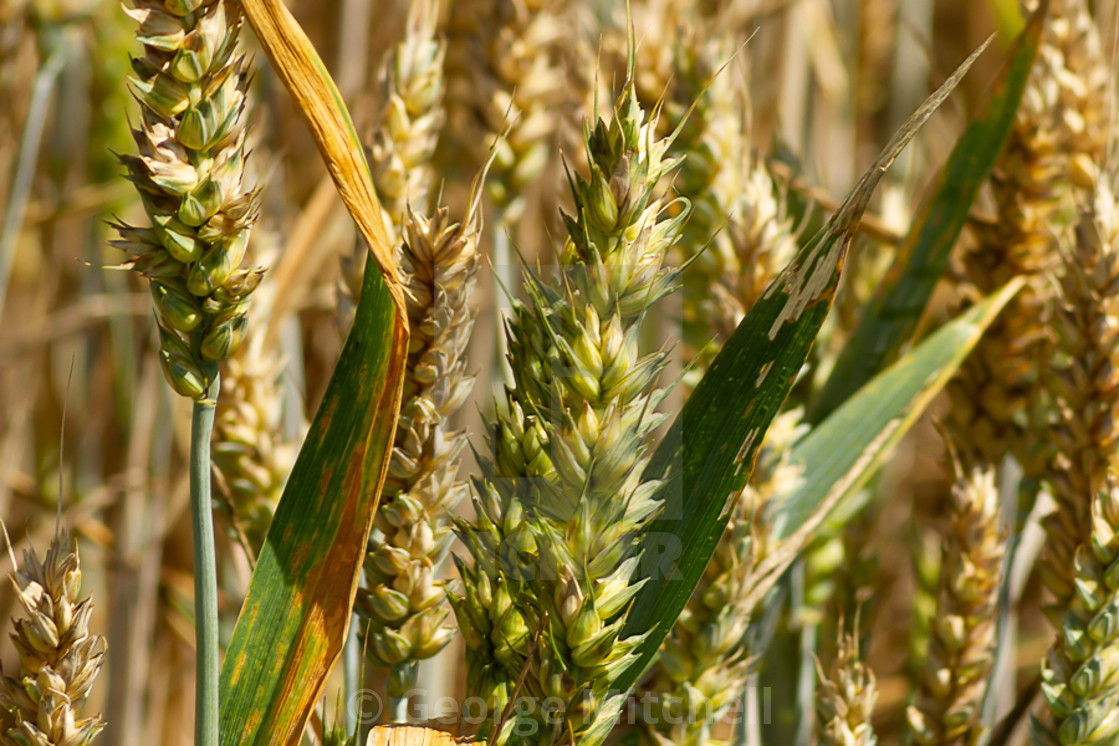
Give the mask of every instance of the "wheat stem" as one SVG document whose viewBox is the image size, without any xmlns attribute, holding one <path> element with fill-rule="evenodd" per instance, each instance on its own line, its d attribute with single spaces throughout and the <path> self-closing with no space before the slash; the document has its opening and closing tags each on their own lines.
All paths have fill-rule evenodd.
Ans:
<svg viewBox="0 0 1119 746">
<path fill-rule="evenodd" d="M 196 683 L 195 744 L 199 746 L 217 746 L 219 721 L 219 640 L 216 561 L 210 476 L 211 470 L 210 447 L 216 404 L 215 398 L 220 390 L 220 377 L 215 377 L 210 388 L 209 399 L 195 400 L 192 411 L 190 461 L 190 496 L 193 540 L 196 643 Z"/>
<path fill-rule="evenodd" d="M 20 142 L 19 155 L 2 227 L 0 231 L 0 319 L 3 314 L 11 268 L 20 231 L 30 194 L 50 99 L 66 58 L 67 39 L 56 31 L 54 41 L 46 60 L 36 76 L 23 135 Z"/>
</svg>

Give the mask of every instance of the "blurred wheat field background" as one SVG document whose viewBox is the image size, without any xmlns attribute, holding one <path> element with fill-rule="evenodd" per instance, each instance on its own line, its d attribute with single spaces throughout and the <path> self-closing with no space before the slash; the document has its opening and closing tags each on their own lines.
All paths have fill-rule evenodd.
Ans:
<svg viewBox="0 0 1119 746">
<path fill-rule="evenodd" d="M 506 540 L 518 533 L 499 478 L 548 471 L 535 459 L 520 396 L 534 381 L 505 360 L 550 360 L 534 307 L 559 267 L 594 256 L 565 218 L 595 199 L 592 116 L 609 118 L 617 99 L 657 114 L 635 147 L 653 171 L 625 188 L 646 189 L 658 210 L 631 232 L 665 244 L 642 292 L 679 281 L 680 291 L 655 307 L 623 296 L 618 315 L 555 311 L 577 361 L 631 372 L 615 406 L 576 391 L 596 428 L 630 408 L 675 414 L 764 289 L 841 203 L 910 113 L 992 33 L 996 39 L 884 178 L 859 226 L 832 310 L 778 417 L 706 575 L 636 693 L 679 690 L 722 708 L 751 699 L 767 713 L 754 725 L 604 727 L 589 718 L 587 743 L 1027 744 L 1031 710 L 1039 743 L 1115 743 L 1119 729 L 1119 664 L 1115 664 L 1119 509 L 1108 475 L 1114 460 L 1116 261 L 1115 51 L 1119 13 L 1110 1 L 1054 0 L 1031 78 L 1001 159 L 977 200 L 914 336 L 919 339 L 1019 276 L 1026 284 L 847 511 L 823 524 L 778 585 L 781 602 L 744 605 L 745 572 L 781 542 L 754 513 L 804 476 L 785 457 L 825 416 L 821 395 L 958 137 L 982 108 L 1031 11 L 1010 0 L 635 0 L 625 3 L 533 0 L 323 0 L 288 3 L 335 79 L 366 149 L 385 224 L 408 284 L 412 336 L 400 423 L 355 605 L 354 640 L 332 675 L 302 742 L 339 743 L 357 666 L 384 722 L 434 719 L 439 698 L 507 703 L 523 687 L 554 685 L 536 662 L 530 681 L 500 680 L 467 649 L 484 648 L 514 672 L 538 655 L 530 634 L 508 633 L 501 594 L 481 570 L 458 571 L 448 553 L 482 562 L 491 519 Z M 0 620 L 18 619 L 44 600 L 28 590 L 25 550 L 45 558 L 36 587 L 55 598 L 47 616 L 76 607 L 72 644 L 103 669 L 87 693 L 72 685 L 66 706 L 105 721 L 96 744 L 173 746 L 194 742 L 195 617 L 188 473 L 192 408 L 168 386 L 159 358 L 166 295 L 156 323 L 148 280 L 120 266 L 141 256 L 127 225 L 146 225 L 145 205 L 126 176 L 134 129 L 150 131 L 129 58 L 144 56 L 134 17 L 112 2 L 0 0 L 0 513 L 15 554 L 0 554 L 0 571 L 26 580 L 0 585 Z M 336 365 L 360 295 L 366 250 L 297 111 L 247 23 L 242 27 L 245 183 L 259 211 L 241 266 L 254 270 L 245 339 L 223 362 L 212 449 L 221 641 L 228 643 L 277 502 Z M 9 677 L 31 664 L 20 636 L 0 638 L 0 664 Z M 59 514 L 81 558 L 78 588 L 67 538 L 47 557 Z M 598 634 L 625 606 L 612 610 L 571 616 Z M 648 443 L 668 428 L 644 420 L 631 441 Z M 630 28 L 634 36 L 632 100 L 624 98 Z M 625 477 L 617 490 L 638 506 L 644 494 Z M 8 693 L 0 710 L 27 708 Z M 0 743 L 25 743 L 0 728 Z M 626 449 L 641 464 L 647 446 Z"/>
</svg>

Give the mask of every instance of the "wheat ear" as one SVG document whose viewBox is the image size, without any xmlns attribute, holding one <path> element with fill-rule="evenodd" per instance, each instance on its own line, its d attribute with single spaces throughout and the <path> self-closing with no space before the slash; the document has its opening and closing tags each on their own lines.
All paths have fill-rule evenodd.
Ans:
<svg viewBox="0 0 1119 746">
<path fill-rule="evenodd" d="M 675 45 L 672 95 L 664 110 L 671 130 L 680 128 L 673 151 L 683 157 L 675 190 L 692 204 L 692 212 L 683 229 L 681 264 L 691 262 L 682 276 L 683 336 L 687 351 L 693 356 L 694 376 L 701 375 L 707 364 L 772 279 L 792 257 L 797 247 L 791 224 L 785 217 L 771 178 L 763 164 L 754 159 L 749 146 L 749 103 L 740 81 L 735 80 L 733 45 L 719 40 L 692 40 Z"/>
<path fill-rule="evenodd" d="M 1075 589 L 1075 566 L 1072 560 L 1078 548 L 1088 541 L 1092 530 L 1090 497 L 1105 487 L 1109 468 L 1114 464 L 1119 445 L 1119 435 L 1112 421 L 1119 402 L 1119 380 L 1116 376 L 1119 352 L 1119 208 L 1109 186 L 1101 184 L 1075 231 L 1075 239 L 1066 257 L 1055 307 L 1055 319 L 1064 361 L 1046 381 L 1057 404 L 1056 422 L 1051 435 L 1058 453 L 1049 470 L 1049 481 L 1058 507 L 1046 520 L 1048 539 L 1041 560 L 1042 577 L 1056 598 L 1054 622 L 1059 625 Z"/>
<path fill-rule="evenodd" d="M 24 553 L 24 560 L 13 580 L 17 596 L 26 616 L 15 620 L 12 637 L 20 660 L 15 676 L 4 676 L 0 670 L 0 744 L 7 746 L 84 746 L 91 743 L 104 726 L 99 716 L 80 717 L 80 711 L 100 670 L 105 650 L 104 638 L 90 634 L 89 625 L 92 603 L 90 596 L 81 597 L 81 567 L 76 545 L 66 531 L 60 531 L 54 538 L 42 562 L 33 549 Z"/>
<path fill-rule="evenodd" d="M 367 649 L 371 663 L 395 671 L 389 687 L 390 697 L 401 697 L 408 686 L 411 664 L 434 655 L 451 639 L 452 630 L 443 623 L 448 614 L 443 583 L 434 576 L 452 541 L 450 512 L 467 491 L 466 483 L 455 480 L 461 453 L 466 443 L 465 433 L 450 430 L 449 422 L 474 387 L 474 377 L 467 374 L 466 351 L 474 323 L 471 301 L 476 282 L 478 244 L 482 221 L 480 209 L 482 174 L 476 181 L 467 212 L 461 223 L 452 223 L 447 208 L 441 208 L 431 218 L 409 210 L 401 249 L 403 274 L 408 291 L 407 306 L 412 330 L 401 411 L 390 463 L 365 562 L 366 580 L 358 595 L 356 610 L 368 622 Z"/>
<path fill-rule="evenodd" d="M 998 496 L 992 470 L 975 470 L 961 477 L 953 489 L 950 522 L 943 546 L 937 604 L 930 631 L 928 653 L 920 676 L 918 693 L 914 704 L 909 707 L 907 717 L 915 742 L 927 746 L 978 744 L 982 737 L 979 714 L 992 665 L 997 620 L 996 611 L 1005 546 L 998 522 Z"/>
<path fill-rule="evenodd" d="M 201 401 L 217 376 L 216 362 L 229 357 L 242 344 L 247 328 L 246 299 L 260 281 L 260 272 L 238 268 L 244 256 L 250 228 L 258 213 L 255 192 L 244 187 L 244 115 L 247 80 L 243 58 L 234 53 L 241 15 L 225 1 L 177 0 L 138 0 L 126 11 L 139 24 L 138 37 L 144 46 L 144 55 L 133 60 L 132 89 L 141 106 L 140 127 L 132 132 L 140 154 L 120 156 L 151 220 L 151 227 L 116 226 L 121 239 L 113 243 L 130 255 L 129 265 L 149 279 L 161 338 L 161 360 L 166 378 L 178 393 Z"/>
<path fill-rule="evenodd" d="M 460 0 L 452 5 L 448 35 L 448 104 L 456 108 L 456 124 L 465 128 L 458 139 L 477 164 L 487 161 L 492 147 L 495 155 L 487 188 L 503 224 L 515 224 L 527 204 L 526 195 L 554 156 L 559 112 L 568 98 L 564 48 L 571 44 L 570 24 L 565 21 L 565 3 L 554 0 Z"/>
<path fill-rule="evenodd" d="M 949 422 L 965 463 L 996 463 L 1011 450 L 1031 475 L 1043 469 L 1046 454 L 1026 432 L 1044 416 L 1037 405 L 1038 371 L 1030 361 L 1044 359 L 1052 345 L 1052 327 L 1047 310 L 1051 290 L 1046 278 L 1057 264 L 1056 240 L 1075 222 L 1071 211 L 1072 187 L 1085 162 L 1102 162 L 1103 142 L 1098 132 L 1099 108 L 1106 97 L 1093 100 L 1100 93 L 1099 50 L 1083 0 L 1058 0 L 1051 5 L 1039 52 L 1013 127 L 990 182 L 997 210 L 993 221 L 976 223 L 977 247 L 965 254 L 966 294 L 986 296 L 1017 275 L 1031 280 L 990 327 L 949 388 L 954 408 Z"/>
<path fill-rule="evenodd" d="M 466 592 L 453 603 L 468 649 L 468 689 L 486 700 L 492 714 L 504 712 L 523 670 L 528 672 L 517 696 L 524 698 L 497 737 L 503 743 L 519 719 L 530 720 L 543 745 L 574 739 L 581 744 L 600 744 L 613 727 L 626 695 L 610 692 L 611 683 L 632 660 L 639 637 L 622 637 L 627 605 L 641 584 L 634 580 L 641 531 L 659 510 L 658 483 L 641 481 L 652 431 L 663 418 L 655 413 L 656 377 L 664 355 L 638 356 L 638 331 L 647 308 L 672 289 L 672 275 L 663 262 L 676 239 L 682 217 L 669 217 L 657 186 L 677 165 L 667 154 L 668 141 L 656 139 L 656 114 L 649 118 L 637 103 L 632 83 L 627 83 L 610 123 L 587 124 L 584 137 L 590 174 L 571 178 L 575 213 L 565 217 L 569 234 L 559 253 L 564 272 L 549 284 L 531 276 L 526 283 L 531 303 L 515 303 L 508 325 L 509 356 L 515 384 L 498 403 L 498 417 L 491 439 L 492 458 L 477 483 L 476 521 L 460 527 L 475 564 L 460 563 Z M 545 700 L 562 704 L 558 714 L 541 711 Z"/>
<path fill-rule="evenodd" d="M 1092 504 L 1092 525 L 1090 541 L 1078 549 L 1075 559 L 1075 591 L 1063 620 L 1061 630 L 1043 665 L 1042 689 L 1048 708 L 1047 717 L 1035 718 L 1032 725 L 1033 742 L 1045 746 L 1078 746 L 1114 742 L 1119 732 L 1119 612 L 1119 488 L 1110 482 L 1096 494 Z"/>
<path fill-rule="evenodd" d="M 841 633 L 836 657 L 826 673 L 817 662 L 820 684 L 816 704 L 817 732 L 820 746 L 874 746 L 878 741 L 871 724 L 871 720 L 878 694 L 874 673 L 859 658 L 858 643 L 854 636 Z"/>
</svg>

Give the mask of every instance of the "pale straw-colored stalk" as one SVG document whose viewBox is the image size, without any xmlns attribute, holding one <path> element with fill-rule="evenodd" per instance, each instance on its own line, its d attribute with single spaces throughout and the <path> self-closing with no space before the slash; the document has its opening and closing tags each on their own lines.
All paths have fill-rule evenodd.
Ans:
<svg viewBox="0 0 1119 746">
<path fill-rule="evenodd" d="M 490 438 L 492 461 L 485 462 L 475 495 L 476 521 L 461 524 L 461 534 L 475 562 L 459 563 L 465 592 L 453 602 L 467 647 L 468 693 L 482 697 L 492 718 L 480 731 L 505 744 L 517 728 L 533 728 L 535 744 L 600 744 L 612 730 L 626 695 L 610 692 L 612 682 L 633 660 L 640 637 L 621 637 L 627 606 L 642 583 L 633 577 L 640 557 L 639 534 L 659 512 L 658 483 L 641 481 L 651 436 L 658 422 L 656 379 L 664 355 L 639 356 L 638 333 L 648 307 L 673 289 L 673 274 L 663 264 L 677 238 L 683 215 L 669 217 L 668 200 L 657 186 L 676 168 L 666 140 L 656 138 L 656 112 L 650 117 L 639 106 L 629 80 L 610 121 L 585 126 L 585 150 L 591 173 L 571 177 L 575 213 L 566 217 L 568 235 L 559 253 L 563 271 L 548 284 L 531 274 L 526 281 L 529 302 L 515 302 L 509 323 L 509 357 L 515 383 L 499 398 L 497 420 Z"/>
<path fill-rule="evenodd" d="M 907 717 L 914 742 L 926 746 L 962 746 L 981 743 L 983 735 L 980 718 L 981 706 L 994 661 L 998 596 L 1006 547 L 999 526 L 998 496 L 992 469 L 986 469 L 959 476 L 954 488 L 948 527 L 943 538 L 938 596 L 929 631 L 929 643 L 915 701 L 908 709 Z"/>
<path fill-rule="evenodd" d="M 105 726 L 98 715 L 81 717 L 82 707 L 100 670 L 105 650 L 104 638 L 90 634 L 91 596 L 81 596 L 81 566 L 76 544 L 66 531 L 60 530 L 53 539 L 44 559 L 40 561 L 34 550 L 25 551 L 23 564 L 12 579 L 17 598 L 23 610 L 23 617 L 15 619 L 12 637 L 19 657 L 18 669 L 9 677 L 0 670 L 0 743 L 4 746 L 87 746 Z"/>
</svg>

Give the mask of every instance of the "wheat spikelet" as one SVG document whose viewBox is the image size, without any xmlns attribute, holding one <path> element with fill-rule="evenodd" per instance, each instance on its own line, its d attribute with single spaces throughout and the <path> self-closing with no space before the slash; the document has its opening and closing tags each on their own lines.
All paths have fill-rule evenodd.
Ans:
<svg viewBox="0 0 1119 746">
<path fill-rule="evenodd" d="M 837 656 L 826 673 L 817 662 L 820 683 L 816 704 L 817 732 L 820 746 L 874 746 L 878 741 L 870 722 L 878 695 L 874 674 L 859 658 L 858 645 L 855 637 L 840 633 Z"/>
<path fill-rule="evenodd" d="M 1063 620 L 1061 630 L 1043 665 L 1042 690 L 1048 705 L 1048 716 L 1034 719 L 1032 731 L 1034 743 L 1042 745 L 1080 746 L 1090 744 L 1113 743 L 1119 734 L 1119 641 L 1119 579 L 1115 570 L 1119 567 L 1119 489 L 1110 482 L 1095 496 L 1092 506 L 1092 525 L 1090 542 L 1078 548 L 1075 559 L 1075 591 Z"/>
<path fill-rule="evenodd" d="M 515 303 L 508 326 L 509 356 L 515 384 L 498 403 L 498 420 L 490 441 L 493 456 L 476 485 L 476 522 L 459 526 L 475 564 L 459 563 L 465 594 L 453 602 L 468 649 L 468 691 L 484 698 L 490 713 L 503 713 L 524 671 L 517 707 L 496 737 L 504 743 L 519 721 L 537 729 L 537 743 L 600 744 L 612 728 L 626 696 L 609 692 L 612 681 L 632 660 L 638 639 L 621 637 L 626 605 L 640 587 L 631 580 L 638 562 L 640 532 L 659 511 L 658 484 L 641 482 L 651 431 L 663 419 L 654 412 L 656 377 L 664 355 L 638 356 L 638 330 L 647 308 L 672 289 L 672 274 L 662 265 L 677 236 L 682 216 L 670 217 L 656 186 L 677 164 L 667 156 L 668 141 L 656 139 L 656 115 L 648 119 L 637 103 L 632 83 L 628 81 L 610 124 L 600 121 L 584 131 L 590 174 L 571 179 L 576 213 L 565 217 L 569 234 L 559 254 L 565 271 L 549 285 L 532 276 L 525 282 L 532 304 Z M 558 702 L 559 713 L 542 711 L 543 702 Z"/>
<path fill-rule="evenodd" d="M 1083 0 L 1063 0 L 1053 3 L 1039 52 L 1012 131 L 990 181 L 998 212 L 992 222 L 976 225 L 978 245 L 963 258 L 970 294 L 987 295 L 1017 275 L 1031 278 L 1027 286 L 1010 302 L 976 348 L 949 389 L 954 403 L 950 423 L 966 463 L 983 462 L 996 463 L 1011 449 L 1031 474 L 1039 471 L 1045 455 L 1036 453 L 1024 430 L 1043 416 L 1035 410 L 1025 411 L 1026 402 L 1037 403 L 1037 371 L 1030 362 L 1045 359 L 1052 343 L 1047 307 L 1050 292 L 1045 277 L 1056 266 L 1055 240 L 1069 224 L 1068 206 L 1072 176 L 1083 169 L 1084 161 L 1099 162 L 1103 150 L 1097 127 L 1098 109 L 1106 99 L 1092 100 L 1099 93 L 1098 69 L 1085 63 L 1092 53 L 1090 22 Z"/>
<path fill-rule="evenodd" d="M 435 654 L 450 640 L 452 631 L 443 624 L 448 613 L 442 583 L 433 574 L 446 554 L 453 539 L 448 515 L 468 489 L 464 482 L 455 481 L 460 455 L 466 443 L 465 433 L 450 431 L 448 422 L 473 388 L 474 378 L 467 374 L 465 354 L 474 323 L 471 305 L 478 262 L 478 242 L 481 229 L 480 195 L 482 175 L 478 176 L 465 218 L 453 224 L 445 207 L 430 218 L 409 210 L 401 248 L 411 335 L 403 399 L 393 451 L 365 562 L 366 584 L 359 591 L 356 610 L 368 622 L 367 649 L 371 662 L 399 673 L 390 683 L 390 696 L 400 697 L 407 686 L 406 666 Z"/>
<path fill-rule="evenodd" d="M 1102 183 L 1075 231 L 1075 241 L 1066 258 L 1055 310 L 1055 319 L 1065 362 L 1046 380 L 1057 405 L 1057 422 L 1050 434 L 1058 451 L 1048 475 L 1057 508 L 1046 520 L 1048 537 L 1041 563 L 1042 575 L 1057 601 L 1055 608 L 1057 625 L 1074 592 L 1074 562 L 1077 548 L 1088 541 L 1091 529 L 1089 496 L 1097 494 L 1105 485 L 1109 468 L 1114 462 L 1119 443 L 1113 419 L 1119 400 L 1119 379 L 1115 378 L 1119 355 L 1119 249 L 1119 207 L 1110 189 Z"/>
<path fill-rule="evenodd" d="M 105 647 L 103 638 L 90 635 L 88 627 L 92 606 L 90 597 L 81 598 L 81 567 L 76 545 L 64 530 L 55 536 L 42 563 L 33 550 L 24 553 L 24 561 L 12 583 L 26 617 L 15 621 L 13 638 L 19 657 L 19 670 L 11 677 L 0 674 L 0 744 L 7 746 L 83 746 L 92 742 L 104 725 L 98 716 L 80 717 L 80 711 L 100 670 Z"/>
<path fill-rule="evenodd" d="M 994 657 L 997 599 L 1005 547 L 998 525 L 998 497 L 992 470 L 977 470 L 959 479 L 954 487 L 949 529 L 944 540 L 936 611 L 931 626 L 928 652 L 920 679 L 918 697 L 906 713 L 915 742 L 923 745 L 975 744 L 980 742 L 979 713 Z"/>
<path fill-rule="evenodd" d="M 260 281 L 260 272 L 239 269 L 257 211 L 256 193 L 243 187 L 245 87 L 244 58 L 233 54 L 241 19 L 238 11 L 223 1 L 205 3 L 200 0 L 136 0 L 127 12 L 139 25 L 137 37 L 144 45 L 144 55 L 133 61 L 132 89 L 141 106 L 140 128 L 132 132 L 140 154 L 121 156 L 151 221 L 151 228 L 115 225 L 121 239 L 113 243 L 130 255 L 129 265 L 149 279 L 161 338 L 161 360 L 166 378 L 178 393 L 198 400 L 204 397 L 217 373 L 216 362 L 235 353 L 247 331 L 246 299 Z"/>
<path fill-rule="evenodd" d="M 737 497 L 726 529 L 695 591 L 662 646 L 650 679 L 642 685 L 642 700 L 685 715 L 669 717 L 654 706 L 645 728 L 656 742 L 685 746 L 701 746 L 711 743 L 711 727 L 739 700 L 746 678 L 748 663 L 745 637 L 754 609 L 744 601 L 753 579 L 752 573 L 771 548 L 765 512 L 774 497 L 796 487 L 801 470 L 788 462 L 789 447 L 802 435 L 801 412 L 797 410 L 777 416 L 768 432 L 749 486 Z"/>
</svg>

